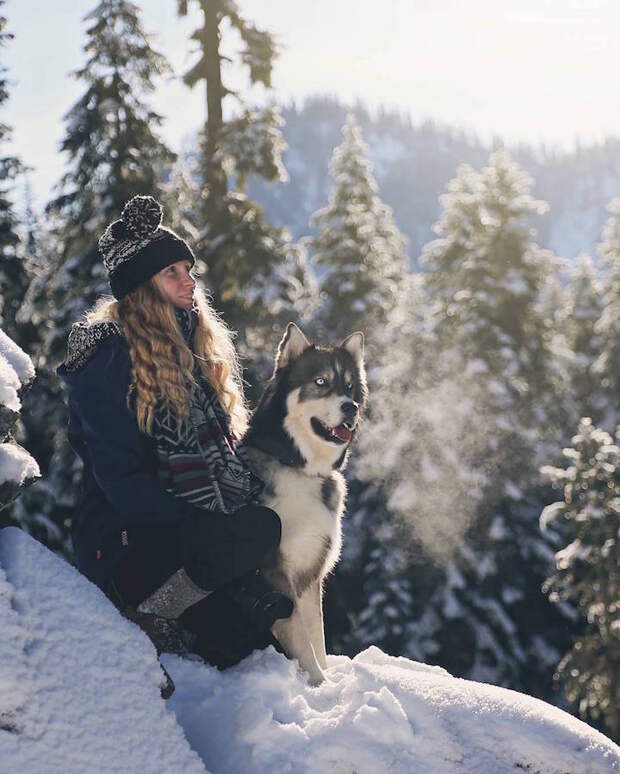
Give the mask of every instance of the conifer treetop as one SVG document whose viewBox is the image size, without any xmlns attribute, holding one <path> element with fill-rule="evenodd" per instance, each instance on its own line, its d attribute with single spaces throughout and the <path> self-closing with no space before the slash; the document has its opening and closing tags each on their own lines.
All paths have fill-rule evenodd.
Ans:
<svg viewBox="0 0 620 774">
<path fill-rule="evenodd" d="M 70 326 L 99 295 L 110 291 L 97 248 L 98 240 L 110 222 L 117 219 L 127 201 L 136 195 L 160 196 L 162 174 L 175 157 L 156 132 L 163 118 L 150 108 L 145 98 L 154 90 L 156 78 L 170 71 L 165 58 L 151 48 L 149 39 L 143 30 L 137 5 L 127 0 L 101 0 L 84 18 L 87 27 L 85 45 L 86 63 L 71 74 L 87 87 L 65 115 L 66 131 L 60 147 L 67 156 L 67 166 L 46 209 L 53 247 L 46 259 L 46 272 L 32 281 L 24 305 L 30 315 L 54 322 L 43 327 L 45 338 L 44 353 L 57 361 L 62 358 Z"/>
<path fill-rule="evenodd" d="M 342 130 L 343 142 L 334 149 L 330 167 L 330 174 L 333 182 L 327 206 L 316 211 L 310 220 L 317 233 L 311 241 L 314 262 L 323 272 L 321 291 L 325 300 L 324 318 L 328 330 L 346 333 L 348 329 L 373 327 L 373 320 L 385 320 L 385 316 L 395 308 L 406 272 L 405 241 L 394 221 L 392 210 L 381 201 L 369 158 L 369 149 L 353 114 L 349 114 Z"/>
<path fill-rule="evenodd" d="M 190 88 L 204 80 L 207 105 L 207 118 L 202 139 L 204 185 L 207 193 L 203 198 L 206 206 L 205 216 L 208 221 L 213 221 L 224 214 L 224 201 L 229 188 L 228 181 L 234 178 L 234 187 L 244 192 L 249 175 L 253 174 L 269 181 L 284 181 L 287 177 L 281 156 L 285 146 L 281 131 L 282 120 L 277 109 L 271 104 L 262 109 L 249 107 L 241 96 L 224 82 L 221 63 L 227 59 L 220 51 L 223 24 L 227 22 L 232 30 L 238 33 L 241 43 L 239 56 L 248 73 L 250 84 L 261 84 L 267 89 L 271 88 L 271 74 L 278 50 L 273 34 L 259 28 L 243 16 L 234 0 L 195 0 L 203 14 L 203 23 L 190 37 L 198 43 L 199 59 L 182 78 Z M 238 110 L 232 118 L 224 120 L 223 103 L 230 95 L 235 98 Z M 187 15 L 190 0 L 177 0 L 178 15 Z"/>
<path fill-rule="evenodd" d="M 248 67 L 251 84 L 261 83 L 267 88 L 271 88 L 271 77 L 273 65 L 278 51 L 273 35 L 267 31 L 261 29 L 241 15 L 238 5 L 234 0 L 196 0 L 205 12 L 207 5 L 213 6 L 218 22 L 227 19 L 232 27 L 239 33 L 243 45 L 240 53 L 243 64 Z M 210 53 L 203 50 L 200 59 L 184 76 L 185 83 L 192 88 L 198 81 L 207 77 L 208 71 L 208 57 Z M 183 16 L 187 15 L 190 0 L 177 0 L 177 7 L 179 15 Z M 201 41 L 206 39 L 208 35 L 205 27 L 195 31 L 192 36 L 195 40 Z M 218 54 L 219 58 L 224 58 Z"/>
<path fill-rule="evenodd" d="M 87 55 L 86 64 L 72 72 L 73 77 L 86 83 L 87 89 L 65 115 L 67 130 L 60 149 L 68 154 L 70 167 L 58 185 L 59 195 L 48 204 L 48 211 L 71 217 L 74 222 L 92 224 L 93 236 L 115 216 L 129 198 L 136 194 L 157 192 L 156 178 L 161 166 L 172 161 L 174 156 L 154 133 L 164 120 L 144 102 L 144 96 L 154 92 L 156 78 L 172 72 L 165 57 L 153 49 L 142 27 L 137 6 L 127 0 L 102 0 L 84 18 L 87 26 L 84 50 Z"/>
<path fill-rule="evenodd" d="M 551 253 L 538 247 L 526 219 L 545 210 L 545 204 L 530 195 L 531 178 L 512 160 L 506 151 L 500 150 L 492 154 L 486 167 L 479 173 L 467 165 L 459 167 L 456 178 L 449 184 L 447 194 L 441 197 L 443 213 L 434 230 L 440 236 L 424 248 L 421 260 L 427 270 L 426 281 L 439 330 L 450 340 L 457 333 L 469 355 L 482 358 L 493 373 L 512 373 L 515 377 L 514 386 L 518 393 L 521 389 L 517 382 L 527 372 L 532 379 L 540 370 L 534 350 L 543 344 L 547 324 L 538 305 L 541 291 L 545 283 L 556 272 L 556 262 Z"/>
</svg>

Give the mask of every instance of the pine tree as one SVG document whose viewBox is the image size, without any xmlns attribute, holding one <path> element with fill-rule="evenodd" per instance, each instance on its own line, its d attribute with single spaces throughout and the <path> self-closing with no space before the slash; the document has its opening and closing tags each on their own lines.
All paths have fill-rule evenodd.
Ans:
<svg viewBox="0 0 620 774">
<path fill-rule="evenodd" d="M 282 120 L 273 105 L 259 111 L 246 104 L 238 94 L 230 90 L 223 81 L 221 44 L 222 32 L 226 27 L 237 33 L 241 41 L 240 60 L 248 72 L 250 85 L 259 84 L 270 90 L 272 68 L 277 52 L 273 36 L 244 18 L 233 0 L 196 0 L 203 17 L 202 26 L 191 36 L 198 44 L 199 60 L 184 76 L 185 83 L 191 87 L 203 82 L 206 94 L 207 118 L 200 140 L 200 189 L 194 213 L 194 226 L 199 233 L 198 248 L 207 265 L 206 281 L 217 308 L 231 327 L 239 332 L 238 347 L 244 356 L 262 357 L 265 371 L 284 324 L 294 317 L 304 317 L 312 307 L 314 292 L 313 278 L 307 266 L 303 247 L 291 244 L 287 234 L 265 222 L 261 208 L 246 198 L 245 191 L 247 179 L 252 175 L 270 181 L 284 180 L 286 175 L 281 159 L 284 144 L 280 130 Z M 235 97 L 239 111 L 231 118 L 225 121 L 223 104 L 228 96 Z M 178 0 L 179 15 L 187 15 L 190 0 Z"/>
<path fill-rule="evenodd" d="M 342 130 L 343 141 L 333 152 L 330 168 L 332 187 L 328 205 L 313 214 L 311 221 L 317 232 L 311 243 L 313 260 L 321 274 L 320 291 L 322 305 L 319 317 L 322 330 L 336 336 L 358 329 L 365 330 L 372 345 L 372 332 L 386 323 L 391 311 L 395 308 L 406 271 L 405 241 L 396 226 L 391 209 L 381 201 L 368 157 L 369 151 L 353 114 L 349 114 Z"/>
<path fill-rule="evenodd" d="M 0 128 L 0 144 L 2 151 L 0 158 L 0 324 L 11 336 L 16 337 L 15 317 L 28 283 L 28 273 L 25 261 L 26 255 L 24 247 L 20 240 L 18 219 L 15 213 L 11 195 L 11 188 L 17 176 L 23 172 L 23 166 L 17 157 L 5 154 L 4 148 L 11 140 L 11 128 L 2 122 Z M 5 66 L 0 66 L 0 108 L 9 97 L 7 70 Z M 0 46 L 5 46 L 14 36 L 6 31 L 7 19 L 0 14 Z M 4 4 L 4 0 L 0 0 L 0 9 Z"/>
<path fill-rule="evenodd" d="M 574 380 L 579 378 L 578 356 L 573 348 L 577 344 L 576 339 L 580 325 L 577 320 L 572 321 L 571 310 L 573 302 L 580 305 L 579 292 L 571 283 L 570 274 L 574 264 L 564 259 L 554 257 L 555 270 L 553 274 L 547 275 L 540 289 L 538 301 L 536 306 L 538 314 L 545 324 L 545 339 L 548 352 L 546 382 L 552 389 L 544 394 L 556 405 L 550 407 L 550 414 L 553 418 L 553 430 L 548 434 L 557 450 L 568 443 L 579 416 L 574 386 Z M 572 290 L 577 291 L 573 299 Z M 568 273 L 569 281 L 565 279 Z"/>
<path fill-rule="evenodd" d="M 547 392 L 546 376 L 549 356 L 546 332 L 549 323 L 543 318 L 537 305 L 545 280 L 555 270 L 551 255 L 536 245 L 526 224 L 528 218 L 545 211 L 546 205 L 530 196 L 531 178 L 514 163 L 506 152 L 501 150 L 492 154 L 488 166 L 479 174 L 467 166 L 460 168 L 457 178 L 449 186 L 449 193 L 441 198 L 445 213 L 435 229 L 441 237 L 425 247 L 422 259 L 428 271 L 428 292 L 435 305 L 436 330 L 440 347 L 453 346 L 469 361 L 475 361 L 475 368 L 483 369 L 493 390 L 489 397 L 503 424 L 507 413 L 515 420 L 510 432 L 514 451 L 519 445 L 519 424 L 532 428 L 535 412 L 537 425 L 542 423 L 540 398 Z"/>
<path fill-rule="evenodd" d="M 604 722 L 605 730 L 616 741 L 620 740 L 620 451 L 620 426 L 617 431 L 617 443 L 605 432 L 595 427 L 589 418 L 583 418 L 579 424 L 577 435 L 572 439 L 572 448 L 563 450 L 571 465 L 566 469 L 546 467 L 542 470 L 555 486 L 563 489 L 564 500 L 548 506 L 541 514 L 541 528 L 546 529 L 554 523 L 568 544 L 555 554 L 557 573 L 547 580 L 545 588 L 553 602 L 576 604 L 587 622 L 584 631 L 558 665 L 556 677 L 563 682 L 568 700 L 578 704 L 579 713 L 584 718 Z"/>
<path fill-rule="evenodd" d="M 47 214 L 56 224 L 58 261 L 53 266 L 44 300 L 57 312 L 47 349 L 54 359 L 61 359 L 69 325 L 101 294 L 110 290 L 97 251 L 97 242 L 108 223 L 117 218 L 127 200 L 138 194 L 159 196 L 161 188 L 159 180 L 164 168 L 173 161 L 174 155 L 155 133 L 163 119 L 143 100 L 154 91 L 156 78 L 170 71 L 164 57 L 153 49 L 142 28 L 137 6 L 126 0 L 102 0 L 87 16 L 86 63 L 72 74 L 76 79 L 86 84 L 85 92 L 65 115 L 66 133 L 60 147 L 68 155 L 68 168 L 58 186 L 58 195 L 47 205 Z"/>
<path fill-rule="evenodd" d="M 136 194 L 160 195 L 162 171 L 175 158 L 155 132 L 164 119 L 148 107 L 145 98 L 154 91 L 156 78 L 169 70 L 165 57 L 153 50 L 142 28 L 137 6 L 125 0 L 103 0 L 86 17 L 86 63 L 72 74 L 87 87 L 66 115 L 66 133 L 60 148 L 68 157 L 67 170 L 58 184 L 57 194 L 45 209 L 50 226 L 42 256 L 43 270 L 38 272 L 28 290 L 21 318 L 36 321 L 41 338 L 34 350 L 38 379 L 26 399 L 25 419 L 28 443 L 42 466 L 43 479 L 22 498 L 34 520 L 48 524 L 47 544 L 69 553 L 68 527 L 79 489 L 81 471 L 66 440 L 66 416 L 55 368 L 64 357 L 68 328 L 102 293 L 110 293 L 107 278 L 96 245 L 107 224 L 118 217 L 126 201 Z"/>
<path fill-rule="evenodd" d="M 601 346 L 602 354 L 594 366 L 594 371 L 600 377 L 604 404 L 604 415 L 600 423 L 605 429 L 613 430 L 620 420 L 620 246 L 620 199 L 614 199 L 609 206 L 610 216 L 603 230 L 602 236 L 603 240 L 599 247 L 599 252 L 603 266 L 603 310 L 596 331 L 602 338 Z"/>
<path fill-rule="evenodd" d="M 590 256 L 580 255 L 570 277 L 566 321 L 568 345 L 572 353 L 573 358 L 570 371 L 572 397 L 575 405 L 573 411 L 573 429 L 579 417 L 588 416 L 596 423 L 603 419 L 605 408 L 604 395 L 601 390 L 601 377 L 595 366 L 601 355 L 602 339 L 598 326 L 603 308 L 600 282 Z"/>
<path fill-rule="evenodd" d="M 483 450 L 484 414 L 476 408 L 476 385 L 470 375 L 460 372 L 458 380 L 453 377 L 458 364 L 451 354 L 438 352 L 427 325 L 428 310 L 421 275 L 414 275 L 407 281 L 401 301 L 382 330 L 378 359 L 370 364 L 375 386 L 371 394 L 373 410 L 371 420 L 363 426 L 355 458 L 357 475 L 366 483 L 366 493 L 376 491 L 375 498 L 366 502 L 354 533 L 362 532 L 366 537 L 366 548 L 354 567 L 363 579 L 362 597 L 358 594 L 353 608 L 359 617 L 345 642 L 348 653 L 375 643 L 386 651 L 436 663 L 439 658 L 454 671 L 462 675 L 471 664 L 463 664 L 463 651 L 456 646 L 447 655 L 440 651 L 456 631 L 465 636 L 466 627 L 456 620 L 456 601 L 464 583 L 462 571 L 450 559 L 461 544 L 475 512 L 486 478 L 477 465 L 479 454 Z M 383 608 L 389 608 L 392 614 L 386 617 Z"/>
<path fill-rule="evenodd" d="M 376 511 L 365 510 L 367 515 L 375 522 L 374 539 L 369 548 L 362 577 L 365 606 L 358 615 L 352 638 L 347 639 L 347 644 L 357 652 L 371 643 L 378 645 L 383 651 L 395 655 L 401 655 L 404 651 L 408 636 L 408 623 L 411 618 L 411 614 L 415 592 L 411 586 L 411 579 L 408 573 L 409 565 L 409 558 L 398 535 L 404 527 L 391 519 L 389 513 L 379 520 Z"/>
<path fill-rule="evenodd" d="M 537 460 L 541 447 L 557 449 L 561 416 L 555 413 L 552 354 L 549 345 L 549 323 L 541 312 L 540 295 L 546 279 L 555 271 L 552 257 L 537 246 L 527 225 L 528 218 L 545 207 L 528 193 L 531 181 L 502 150 L 494 154 L 481 174 L 463 166 L 442 200 L 444 212 L 436 228 L 439 238 L 423 250 L 425 300 L 420 306 L 429 310 L 414 328 L 419 336 L 402 337 L 383 373 L 382 430 L 369 441 L 374 468 L 391 469 L 389 508 L 409 522 L 419 543 L 439 561 L 416 561 L 411 567 L 414 619 L 410 622 L 405 653 L 439 663 L 458 675 L 495 682 L 545 697 L 550 693 L 553 661 L 563 642 L 563 619 L 539 591 L 552 557 L 552 549 L 539 534 L 536 520 L 544 501 Z"/>
</svg>

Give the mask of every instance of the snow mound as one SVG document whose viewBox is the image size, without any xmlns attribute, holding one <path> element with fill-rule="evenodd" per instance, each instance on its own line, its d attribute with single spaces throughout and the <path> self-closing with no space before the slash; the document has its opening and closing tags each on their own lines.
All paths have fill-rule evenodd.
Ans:
<svg viewBox="0 0 620 774">
<path fill-rule="evenodd" d="M 272 649 L 254 653 L 239 666 L 222 673 L 197 661 L 166 655 L 161 659 L 176 682 L 176 692 L 167 703 L 159 697 L 161 674 L 153 646 L 138 628 L 121 617 L 101 592 L 61 559 L 15 527 L 0 531 L 0 755 L 3 770 L 38 774 L 93 771 L 204 772 L 206 768 L 216 774 L 344 773 L 411 772 L 498 774 L 520 770 L 545 773 L 596 774 L 620 769 L 620 748 L 579 720 L 539 700 L 497 687 L 456 679 L 442 669 L 388 656 L 373 646 L 353 659 L 329 656 L 328 683 L 312 689 L 294 664 Z"/>
<path fill-rule="evenodd" d="M 544 774 L 594 774 L 620 769 L 620 749 L 607 738 L 565 712 L 532 697 L 490 685 L 452 678 L 445 670 L 386 655 L 374 646 L 354 657 L 329 656 L 328 682 L 317 688 L 309 687 L 294 665 L 273 649 L 255 653 L 235 668 L 222 672 L 169 654 L 162 657 L 178 688 L 169 702 L 192 745 L 212 772 L 219 774 L 280 772 L 358 774 L 429 772 L 441 774 L 472 772 L 494 774 L 521 771 Z"/>
<path fill-rule="evenodd" d="M 98 588 L 82 577 L 76 570 L 19 529 L 10 526 L 0 532 L 0 770 L 36 774 L 96 771 L 205 772 L 204 766 L 188 744 L 173 715 L 160 697 L 161 672 L 153 645 L 137 627 L 120 616 Z"/>
</svg>

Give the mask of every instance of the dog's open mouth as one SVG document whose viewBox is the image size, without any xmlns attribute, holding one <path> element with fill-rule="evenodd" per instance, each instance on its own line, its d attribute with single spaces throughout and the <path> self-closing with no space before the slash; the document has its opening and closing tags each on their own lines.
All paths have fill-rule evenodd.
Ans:
<svg viewBox="0 0 620 774">
<path fill-rule="evenodd" d="M 334 427 L 330 427 L 315 417 L 311 417 L 311 425 L 315 433 L 325 440 L 338 444 L 342 444 L 347 443 L 351 440 L 352 436 L 353 427 L 346 422 Z"/>
</svg>

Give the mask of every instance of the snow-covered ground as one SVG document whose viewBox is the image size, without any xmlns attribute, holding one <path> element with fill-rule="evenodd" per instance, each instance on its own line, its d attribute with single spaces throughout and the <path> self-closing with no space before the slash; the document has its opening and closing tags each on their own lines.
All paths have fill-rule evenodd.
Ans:
<svg viewBox="0 0 620 774">
<path fill-rule="evenodd" d="M 293 664 L 272 649 L 254 654 L 237 667 L 223 673 L 194 661 L 166 654 L 162 660 L 176 682 L 176 692 L 167 703 L 159 697 L 161 673 L 153 647 L 141 631 L 119 615 L 102 593 L 62 560 L 15 527 L 0 532 L 0 771 L 30 773 L 107 771 L 248 773 L 325 772 L 372 774 L 379 772 L 525 772 L 587 774 L 620 770 L 620 748 L 582 722 L 548 704 L 508 690 L 454 678 L 441 669 L 386 655 L 373 647 L 353 658 L 330 656 L 327 683 L 311 689 Z"/>
<path fill-rule="evenodd" d="M 204 772 L 204 767 L 197 754 L 192 751 L 173 715 L 160 696 L 159 683 L 161 672 L 151 642 L 131 623 L 120 616 L 96 587 L 84 579 L 77 571 L 19 529 L 10 526 L 0 532 L 0 730 L 0 749 L 0 771 L 24 774 L 46 774 L 50 772 Z"/>
</svg>

